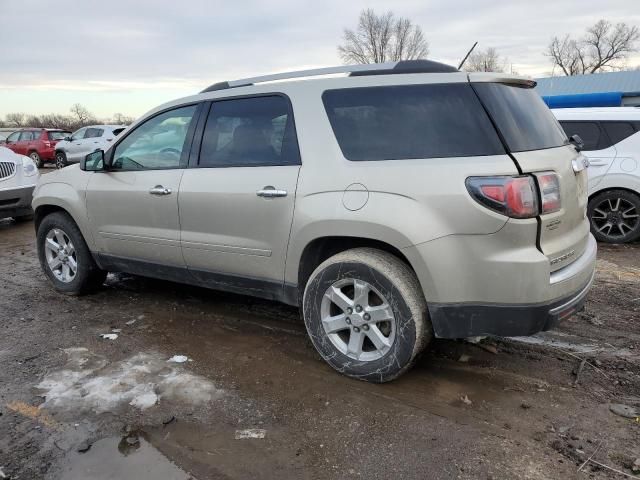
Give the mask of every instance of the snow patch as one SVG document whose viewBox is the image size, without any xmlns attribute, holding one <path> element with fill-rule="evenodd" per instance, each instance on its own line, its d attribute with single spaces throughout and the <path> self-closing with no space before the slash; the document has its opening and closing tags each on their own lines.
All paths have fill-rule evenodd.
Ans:
<svg viewBox="0 0 640 480">
<path fill-rule="evenodd" d="M 253 428 L 255 429 L 236 430 L 235 435 L 235 440 L 246 439 L 264 439 L 266 435 L 266 429 L 261 429 Z"/>
<path fill-rule="evenodd" d="M 116 340 L 118 337 L 119 336 L 115 333 L 110 333 L 108 334 L 100 334 L 99 336 L 104 339 L 112 340 Z"/>
<path fill-rule="evenodd" d="M 130 405 L 141 410 L 149 408 L 161 401 L 177 402 L 195 405 L 209 402 L 223 396 L 223 391 L 218 389 L 206 378 L 186 372 L 181 365 L 168 366 L 165 357 L 157 353 L 140 353 L 121 361 L 110 363 L 103 356 L 95 354 L 84 348 L 71 348 L 64 350 L 68 358 L 64 369 L 48 374 L 37 386 L 43 393 L 44 401 L 42 408 L 85 411 L 89 410 L 98 413 L 112 411 L 124 406 Z"/>
<path fill-rule="evenodd" d="M 186 356 L 182 355 L 175 355 L 169 359 L 168 362 L 173 363 L 183 363 L 188 361 L 190 359 Z"/>
</svg>

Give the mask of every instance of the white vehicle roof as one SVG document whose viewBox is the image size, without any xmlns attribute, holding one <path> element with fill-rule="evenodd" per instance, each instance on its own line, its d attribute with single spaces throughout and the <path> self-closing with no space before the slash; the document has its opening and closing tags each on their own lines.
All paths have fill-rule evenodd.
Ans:
<svg viewBox="0 0 640 480">
<path fill-rule="evenodd" d="M 90 126 L 82 127 L 83 128 L 93 128 L 108 129 L 112 130 L 122 128 L 126 128 L 126 126 L 124 125 L 88 125 Z"/>
<path fill-rule="evenodd" d="M 640 120 L 640 108 L 634 107 L 603 107 L 599 108 L 577 108 L 551 109 L 558 120 L 618 120 L 635 121 Z"/>
</svg>

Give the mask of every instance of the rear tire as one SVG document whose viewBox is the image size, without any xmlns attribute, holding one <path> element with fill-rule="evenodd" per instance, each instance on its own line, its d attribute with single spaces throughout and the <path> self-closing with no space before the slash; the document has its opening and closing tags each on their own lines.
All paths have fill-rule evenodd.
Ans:
<svg viewBox="0 0 640 480">
<path fill-rule="evenodd" d="M 40 156 L 37 151 L 33 151 L 29 153 L 29 156 L 34 163 L 36 164 L 37 168 L 42 168 L 44 163 L 43 162 Z"/>
<path fill-rule="evenodd" d="M 61 169 L 67 166 L 68 165 L 66 155 L 64 152 L 58 151 L 55 154 L 55 165 L 57 169 Z"/>
<path fill-rule="evenodd" d="M 37 245 L 38 257 L 42 268 L 56 290 L 67 295 L 80 295 L 94 290 L 104 282 L 107 272 L 98 268 L 78 227 L 71 217 L 66 212 L 54 212 L 43 219 L 37 230 Z"/>
<path fill-rule="evenodd" d="M 608 190 L 595 195 L 588 203 L 588 215 L 593 235 L 598 241 L 617 244 L 630 242 L 640 238 L 640 196 L 627 190 Z"/>
<path fill-rule="evenodd" d="M 398 377 L 410 368 L 432 337 L 432 327 L 428 316 L 426 302 L 415 274 L 406 264 L 392 254 L 372 248 L 357 248 L 334 255 L 317 267 L 308 280 L 303 297 L 303 311 L 305 324 L 312 343 L 323 359 L 337 371 L 353 378 L 378 383 L 388 382 Z"/>
</svg>

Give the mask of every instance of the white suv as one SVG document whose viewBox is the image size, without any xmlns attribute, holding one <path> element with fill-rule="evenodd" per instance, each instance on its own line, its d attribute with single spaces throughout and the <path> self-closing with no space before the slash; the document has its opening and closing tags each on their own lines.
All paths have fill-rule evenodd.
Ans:
<svg viewBox="0 0 640 480">
<path fill-rule="evenodd" d="M 127 127 L 122 125 L 94 125 L 81 128 L 75 131 L 72 135 L 57 143 L 55 149 L 55 164 L 58 169 L 63 168 L 69 164 L 78 163 L 88 154 L 98 149 L 107 149 L 111 142 Z"/>
<path fill-rule="evenodd" d="M 583 142 L 582 150 L 589 160 L 589 202 L 588 213 L 592 232 L 598 240 L 610 243 L 624 243 L 640 238 L 640 108 L 628 107 L 615 107 L 613 108 L 573 108 L 552 110 L 569 137 L 577 134 Z"/>
<path fill-rule="evenodd" d="M 138 120 L 105 151 L 91 152 L 79 165 L 49 173 L 38 185 L 34 198 L 38 253 L 42 268 L 58 291 L 77 295 L 102 284 L 107 271 L 121 271 L 277 300 L 301 307 L 309 336 L 321 356 L 338 371 L 357 378 L 380 382 L 391 380 L 409 368 L 432 337 L 456 338 L 487 334 L 524 335 L 551 328 L 581 308 L 593 279 L 597 246 L 586 219 L 587 189 L 586 159 L 576 151 L 528 79 L 501 74 L 466 73 L 428 60 L 299 72 L 215 84 L 198 94 L 163 105 Z M 327 73 L 350 76 L 321 78 Z"/>
</svg>

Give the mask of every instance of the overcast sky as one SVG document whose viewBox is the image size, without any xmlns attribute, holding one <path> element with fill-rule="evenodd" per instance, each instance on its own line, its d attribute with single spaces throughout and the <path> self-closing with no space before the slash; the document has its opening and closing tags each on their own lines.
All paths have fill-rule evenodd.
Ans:
<svg viewBox="0 0 640 480">
<path fill-rule="evenodd" d="M 361 9 L 371 7 L 380 12 L 392 9 L 396 14 L 409 17 L 423 28 L 430 45 L 430 58 L 456 65 L 475 40 L 479 41 L 479 48 L 496 47 L 522 75 L 542 76 L 551 72 L 551 66 L 543 53 L 552 35 L 570 33 L 578 35 L 600 18 L 640 25 L 640 0 L 398 0 L 394 1 L 338 0 L 308 2 L 303 0 L 225 0 L 104 0 L 0 0 L 0 116 L 15 111 L 30 113 L 67 113 L 73 103 L 80 102 L 99 117 L 109 117 L 116 112 L 137 116 L 165 101 L 193 93 L 216 81 L 309 67 L 338 65 L 340 61 L 336 49 L 345 27 L 354 27 Z M 640 56 L 635 56 L 629 63 L 640 66 Z"/>
</svg>

